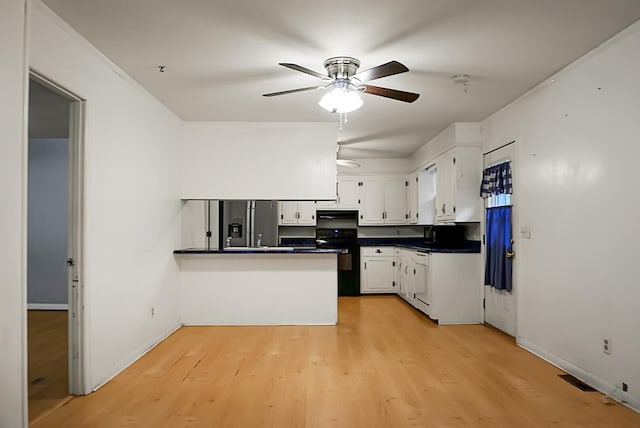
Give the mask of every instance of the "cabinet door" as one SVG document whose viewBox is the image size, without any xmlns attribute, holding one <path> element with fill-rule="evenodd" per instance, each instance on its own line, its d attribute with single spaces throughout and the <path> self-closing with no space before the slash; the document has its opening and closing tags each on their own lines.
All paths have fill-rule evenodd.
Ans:
<svg viewBox="0 0 640 428">
<path fill-rule="evenodd" d="M 316 209 L 319 210 L 327 210 L 336 209 L 338 206 L 338 182 L 336 182 L 336 198 L 335 200 L 325 201 L 316 201 Z"/>
<path fill-rule="evenodd" d="M 278 206 L 279 210 L 279 225 L 293 225 L 297 224 L 298 203 L 295 201 L 281 201 Z"/>
<path fill-rule="evenodd" d="M 401 279 L 402 277 L 401 272 L 402 268 L 401 257 L 401 250 L 397 249 L 395 251 L 395 255 L 393 263 L 394 279 L 395 292 L 399 295 L 401 294 Z"/>
<path fill-rule="evenodd" d="M 455 220 L 454 211 L 454 192 L 455 186 L 454 159 L 452 152 L 448 152 L 440 156 L 436 162 L 436 193 L 435 197 L 436 203 L 436 221 L 451 221 Z"/>
<path fill-rule="evenodd" d="M 337 207 L 340 209 L 349 209 L 358 210 L 358 187 L 359 177 L 353 176 L 339 176 L 337 186 L 338 202 Z"/>
<path fill-rule="evenodd" d="M 384 224 L 383 212 L 384 212 L 384 177 L 362 177 L 359 183 L 359 225 L 371 225 Z"/>
<path fill-rule="evenodd" d="M 423 225 L 433 225 L 435 220 L 436 200 L 435 202 L 436 186 L 436 166 L 432 166 L 420 172 L 418 176 L 418 224 Z"/>
<path fill-rule="evenodd" d="M 427 315 L 431 314 L 430 308 L 431 296 L 429 282 L 429 255 L 421 253 L 415 254 L 415 279 L 414 285 L 415 301 L 414 305 L 424 311 Z"/>
<path fill-rule="evenodd" d="M 393 257 L 372 257 L 363 259 L 362 271 L 363 285 L 361 292 L 389 292 L 393 291 Z"/>
<path fill-rule="evenodd" d="M 407 224 L 406 213 L 406 193 L 407 181 L 405 176 L 397 176 L 393 177 L 386 177 L 384 181 L 384 224 Z"/>
<path fill-rule="evenodd" d="M 311 201 L 299 201 L 298 204 L 298 219 L 297 223 L 300 225 L 316 225 L 316 207 L 315 202 Z"/>
<path fill-rule="evenodd" d="M 418 220 L 418 176 L 417 172 L 409 175 L 407 181 L 408 181 L 408 185 L 406 189 L 407 193 L 406 197 L 407 199 L 407 222 L 410 224 L 417 224 Z"/>
</svg>

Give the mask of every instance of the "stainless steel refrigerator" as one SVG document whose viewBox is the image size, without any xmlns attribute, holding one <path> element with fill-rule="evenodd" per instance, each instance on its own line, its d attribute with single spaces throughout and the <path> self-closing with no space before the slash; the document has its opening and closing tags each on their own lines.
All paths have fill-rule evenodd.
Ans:
<svg viewBox="0 0 640 428">
<path fill-rule="evenodd" d="M 227 238 L 231 246 L 238 246 L 257 247 L 259 238 L 261 246 L 278 246 L 278 228 L 277 201 L 261 200 L 222 200 L 220 204 L 220 248 L 227 246 Z"/>
</svg>

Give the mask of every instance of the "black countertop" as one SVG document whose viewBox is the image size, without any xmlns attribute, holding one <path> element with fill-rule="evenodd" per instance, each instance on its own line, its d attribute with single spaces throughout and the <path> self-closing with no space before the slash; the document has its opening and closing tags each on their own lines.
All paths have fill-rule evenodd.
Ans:
<svg viewBox="0 0 640 428">
<path fill-rule="evenodd" d="M 272 247 L 267 249 L 263 248 L 247 248 L 228 250 L 224 250 L 196 248 L 189 248 L 174 250 L 173 254 L 254 254 L 340 254 L 345 250 L 339 249 L 322 249 L 306 247 L 286 247 L 282 248 Z"/>
<path fill-rule="evenodd" d="M 480 253 L 481 248 L 480 241 L 465 241 L 464 245 L 458 248 L 448 248 L 434 247 L 424 244 L 424 238 L 408 237 L 398 237 L 396 238 L 358 238 L 357 241 L 358 246 L 395 246 L 414 250 L 422 252 L 445 253 Z M 281 245 L 296 246 L 304 245 L 305 246 L 311 246 L 315 245 L 315 238 L 281 238 Z"/>
</svg>

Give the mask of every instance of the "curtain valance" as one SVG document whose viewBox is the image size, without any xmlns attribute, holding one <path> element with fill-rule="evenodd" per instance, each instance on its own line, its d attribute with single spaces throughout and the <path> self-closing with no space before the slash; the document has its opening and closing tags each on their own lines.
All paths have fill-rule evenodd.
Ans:
<svg viewBox="0 0 640 428">
<path fill-rule="evenodd" d="M 480 196 L 486 198 L 495 194 L 509 194 L 513 193 L 512 186 L 512 178 L 510 162 L 509 161 L 484 169 L 483 178 L 480 191 Z"/>
</svg>

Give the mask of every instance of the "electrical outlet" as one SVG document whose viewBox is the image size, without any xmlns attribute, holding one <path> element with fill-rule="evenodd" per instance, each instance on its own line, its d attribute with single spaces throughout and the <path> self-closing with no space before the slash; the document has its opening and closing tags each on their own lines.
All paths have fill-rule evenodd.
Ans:
<svg viewBox="0 0 640 428">
<path fill-rule="evenodd" d="M 151 316 L 153 319 L 155 312 L 155 310 L 153 306 L 151 309 Z"/>
<path fill-rule="evenodd" d="M 628 392 L 628 387 L 627 383 L 623 382 L 622 385 L 622 391 L 624 392 Z"/>
<path fill-rule="evenodd" d="M 604 338 L 603 341 L 603 346 L 602 351 L 606 354 L 611 354 L 611 340 L 608 338 Z"/>
</svg>

